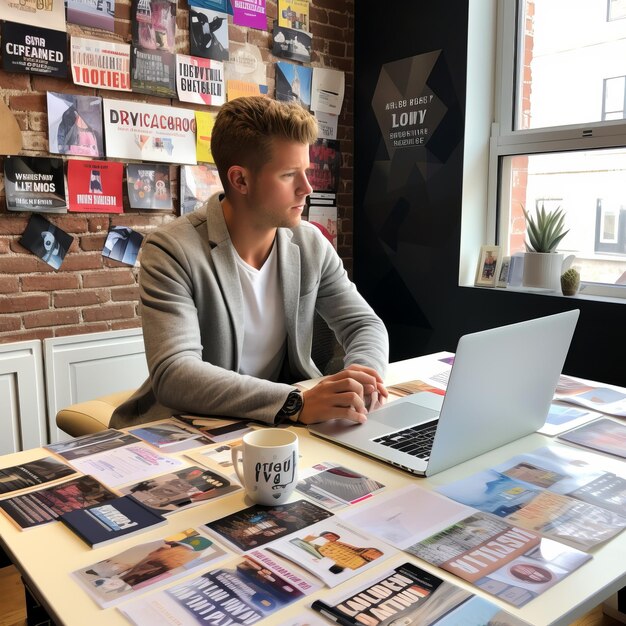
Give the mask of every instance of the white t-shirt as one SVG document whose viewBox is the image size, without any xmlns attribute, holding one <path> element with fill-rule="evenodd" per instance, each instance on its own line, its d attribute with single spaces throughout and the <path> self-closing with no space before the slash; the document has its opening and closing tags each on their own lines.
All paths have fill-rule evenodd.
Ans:
<svg viewBox="0 0 626 626">
<path fill-rule="evenodd" d="M 235 252 L 243 297 L 244 319 L 244 340 L 239 372 L 245 374 L 269 380 L 278 380 L 285 351 L 286 337 L 286 329 L 284 305 L 279 284 L 276 245 L 273 245 L 271 252 L 261 268 L 257 269 L 249 265 Z"/>
</svg>

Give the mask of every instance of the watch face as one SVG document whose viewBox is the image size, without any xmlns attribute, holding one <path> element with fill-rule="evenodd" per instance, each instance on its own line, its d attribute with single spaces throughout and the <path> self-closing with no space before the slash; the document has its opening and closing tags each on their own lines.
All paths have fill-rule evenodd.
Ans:
<svg viewBox="0 0 626 626">
<path fill-rule="evenodd" d="M 284 405 L 281 412 L 284 414 L 289 416 L 294 414 L 301 410 L 303 403 L 303 399 L 301 393 L 297 391 L 290 392 Z"/>
</svg>

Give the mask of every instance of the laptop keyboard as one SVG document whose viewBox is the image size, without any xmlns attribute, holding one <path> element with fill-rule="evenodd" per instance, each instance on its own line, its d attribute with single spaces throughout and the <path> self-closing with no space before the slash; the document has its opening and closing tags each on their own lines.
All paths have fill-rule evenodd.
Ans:
<svg viewBox="0 0 626 626">
<path fill-rule="evenodd" d="M 373 439 L 374 442 L 393 448 L 424 460 L 429 458 L 434 438 L 437 425 L 437 421 L 427 423 L 414 426 Z"/>
</svg>

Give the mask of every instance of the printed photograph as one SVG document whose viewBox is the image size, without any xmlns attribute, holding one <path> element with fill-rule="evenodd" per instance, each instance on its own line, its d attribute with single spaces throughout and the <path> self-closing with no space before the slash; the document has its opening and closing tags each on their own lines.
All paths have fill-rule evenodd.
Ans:
<svg viewBox="0 0 626 626">
<path fill-rule="evenodd" d="M 277 100 L 298 103 L 309 111 L 311 103 L 311 90 L 312 68 L 301 66 L 295 64 L 282 61 L 275 62 L 275 77 L 276 91 L 275 96 Z"/>
<path fill-rule="evenodd" d="M 177 2 L 169 0 L 133 0 L 131 13 L 132 35 L 132 44 L 147 50 L 165 50 L 171 53 L 175 53 L 176 15 Z"/>
<path fill-rule="evenodd" d="M 30 218 L 27 226 L 20 239 L 20 244 L 53 268 L 59 269 L 73 241 L 73 237 L 44 218 L 40 215 L 34 214 Z"/>
<path fill-rule="evenodd" d="M 122 226 L 114 226 L 109 231 L 102 252 L 103 257 L 109 258 L 130 266 L 135 266 L 139 251 L 144 238 L 142 234 L 128 227 Z"/>
<path fill-rule="evenodd" d="M 142 163 L 144 164 L 127 164 L 126 169 L 126 175 L 129 204 L 132 209 L 158 209 L 171 210 L 173 206 L 171 192 L 170 166 L 166 165 Z"/>
<path fill-rule="evenodd" d="M 47 457 L 15 466 L 0 469 L 0 493 L 4 494 L 22 489 L 39 485 L 66 477 L 76 473 L 74 469 L 61 461 L 52 457 Z"/>
<path fill-rule="evenodd" d="M 189 6 L 189 25 L 190 55 L 219 61 L 226 61 L 229 57 L 229 42 L 227 14 L 196 6 Z"/>
<path fill-rule="evenodd" d="M 495 287 L 497 278 L 497 272 L 499 256 L 499 246 L 493 245 L 482 245 L 480 251 L 479 260 L 475 280 L 475 286 L 491 287 Z"/>
<path fill-rule="evenodd" d="M 103 139 L 102 100 L 98 97 L 47 92 L 48 133 L 49 141 L 49 149 L 51 153 L 81 156 L 100 157 L 104 156 Z"/>
<path fill-rule="evenodd" d="M 311 63 L 312 38 L 310 33 L 279 26 L 275 20 L 273 30 L 273 40 L 272 53 L 275 56 L 304 63 Z"/>
</svg>

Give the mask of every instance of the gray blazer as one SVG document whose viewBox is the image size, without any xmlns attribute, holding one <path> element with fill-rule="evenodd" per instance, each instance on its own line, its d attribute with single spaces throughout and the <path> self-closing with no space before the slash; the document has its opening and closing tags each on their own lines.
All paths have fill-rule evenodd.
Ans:
<svg viewBox="0 0 626 626">
<path fill-rule="evenodd" d="M 238 417 L 271 423 L 293 387 L 287 384 L 260 379 L 238 373 L 244 332 L 242 297 L 234 251 L 224 219 L 219 198 L 216 194 L 203 209 L 174 220 L 147 237 L 141 253 L 140 291 L 142 323 L 149 377 L 133 395 L 114 412 L 110 426 L 118 428 L 164 418 L 177 413 Z M 335 250 L 319 230 L 305 221 L 294 229 L 279 228 L 276 237 L 280 282 L 283 292 L 287 330 L 287 358 L 289 383 L 321 375 L 311 358 L 314 311 L 318 312 L 335 333 L 346 354 L 344 363 L 368 365 L 384 376 L 388 360 L 388 336 L 384 326 L 350 281 Z"/>
</svg>

